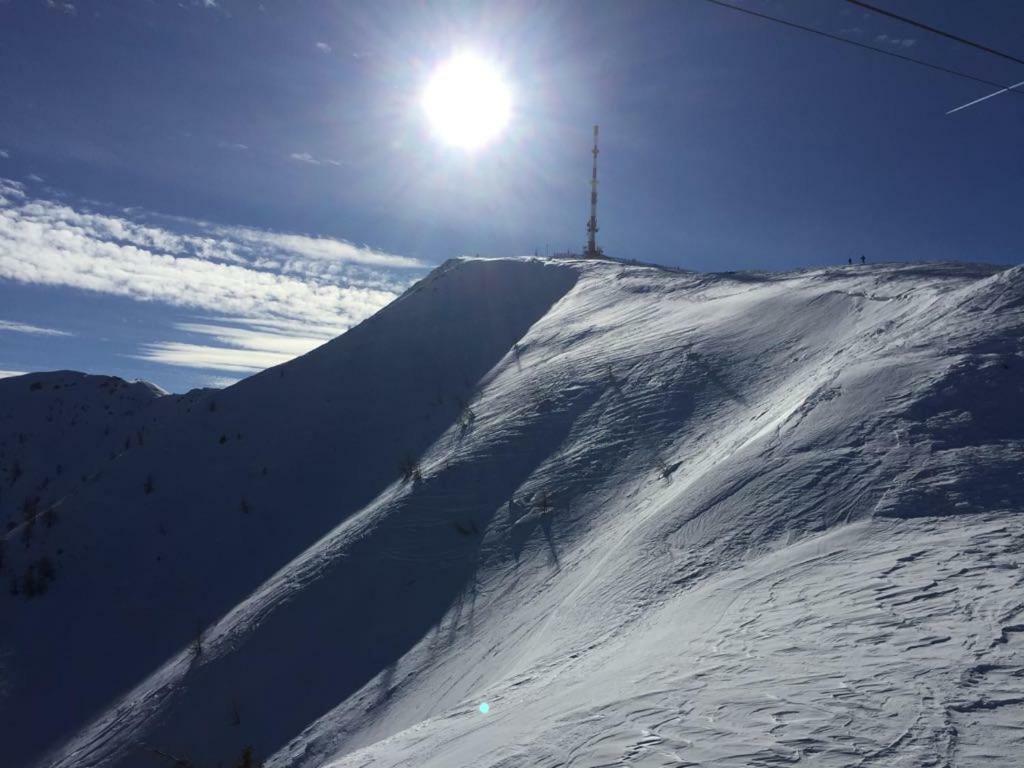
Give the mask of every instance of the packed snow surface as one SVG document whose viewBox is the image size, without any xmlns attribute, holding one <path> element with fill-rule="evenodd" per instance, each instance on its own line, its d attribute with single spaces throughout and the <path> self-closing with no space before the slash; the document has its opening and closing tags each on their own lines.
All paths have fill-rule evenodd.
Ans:
<svg viewBox="0 0 1024 768">
<path fill-rule="evenodd" d="M 302 768 L 636 766 L 1010 766 L 1024 751 L 1024 269 L 957 264 L 885 265 L 786 273 L 695 274 L 606 261 L 460 259 L 448 262 L 368 321 L 309 354 L 228 388 L 171 396 L 146 385 L 64 372 L 0 380 L 0 519 L 5 528 L 0 605 L 0 761 L 16 768 L 126 768 L 158 766 Z"/>
</svg>

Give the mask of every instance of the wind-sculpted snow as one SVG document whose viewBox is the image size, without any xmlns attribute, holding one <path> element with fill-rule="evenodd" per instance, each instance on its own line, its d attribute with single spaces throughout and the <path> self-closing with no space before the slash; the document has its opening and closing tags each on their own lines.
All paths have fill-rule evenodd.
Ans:
<svg viewBox="0 0 1024 768">
<path fill-rule="evenodd" d="M 1017 638 L 1005 632 L 1022 616 L 1019 558 L 1024 542 L 1023 521 L 978 518 L 969 526 L 935 518 L 910 530 L 892 523 L 860 522 L 777 551 L 737 569 L 718 574 L 658 606 L 648 606 L 643 617 L 593 646 L 552 646 L 525 671 L 513 672 L 477 690 L 491 705 L 486 720 L 475 711 L 472 700 L 464 701 L 391 737 L 334 761 L 299 759 L 297 764 L 325 764 L 337 768 L 360 766 L 644 766 L 779 766 L 805 763 L 818 766 L 1012 765 L 1024 744 L 1022 666 Z M 271 764 L 294 764 L 295 753 Z"/>
<path fill-rule="evenodd" d="M 145 446 L 121 452 L 62 504 L 68 511 L 32 548 L 62 546 L 56 577 L 45 596 L 7 601 L 4 732 L 17 766 L 238 765 L 246 748 L 269 768 L 339 766 L 863 765 L 1009 765 L 1024 746 L 1024 579 L 1019 568 L 1024 542 L 1024 271 L 971 265 L 891 265 L 776 274 L 701 275 L 609 262 L 469 259 L 448 263 L 374 318 L 311 354 L 222 391 L 160 398 L 142 410 Z M 8 571 L 36 552 L 8 543 Z M 82 705 L 65 702 L 57 680 L 83 690 Z M 83 658 L 67 662 L 60 651 L 81 646 Z"/>
</svg>

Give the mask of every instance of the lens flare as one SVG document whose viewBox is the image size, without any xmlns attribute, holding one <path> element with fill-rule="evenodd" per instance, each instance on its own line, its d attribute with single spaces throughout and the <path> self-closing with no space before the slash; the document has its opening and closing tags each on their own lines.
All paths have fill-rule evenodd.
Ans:
<svg viewBox="0 0 1024 768">
<path fill-rule="evenodd" d="M 483 714 L 487 714 L 491 708 L 487 702 L 483 702 L 479 704 L 479 711 Z"/>
</svg>

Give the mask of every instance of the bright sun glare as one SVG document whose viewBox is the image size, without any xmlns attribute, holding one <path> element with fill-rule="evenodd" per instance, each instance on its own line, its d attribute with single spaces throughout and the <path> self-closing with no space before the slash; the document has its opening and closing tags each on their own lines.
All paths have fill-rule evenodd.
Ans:
<svg viewBox="0 0 1024 768">
<path fill-rule="evenodd" d="M 422 106 L 434 132 L 443 142 L 467 150 L 478 149 L 497 137 L 508 123 L 511 112 L 511 91 L 496 66 L 472 53 L 460 53 L 439 65 L 430 78 L 422 97 Z"/>
</svg>

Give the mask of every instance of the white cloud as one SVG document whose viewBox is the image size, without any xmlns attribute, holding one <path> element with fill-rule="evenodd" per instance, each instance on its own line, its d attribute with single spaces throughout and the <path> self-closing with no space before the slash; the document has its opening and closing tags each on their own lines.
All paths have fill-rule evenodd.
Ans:
<svg viewBox="0 0 1024 768">
<path fill-rule="evenodd" d="M 340 167 L 344 164 L 336 160 L 325 158 L 319 158 L 314 156 L 307 152 L 291 153 L 288 157 L 296 161 L 312 165 L 329 165 Z"/>
<path fill-rule="evenodd" d="M 894 46 L 908 48 L 914 46 L 916 42 L 916 39 L 910 38 L 903 38 L 893 37 L 886 34 L 880 34 L 875 37 L 875 42 L 884 43 Z"/>
<path fill-rule="evenodd" d="M 70 336 L 74 334 L 65 331 L 22 323 L 0 320 L 0 332 L 12 332 L 38 335 L 59 336 Z"/>
<path fill-rule="evenodd" d="M 5 179 L 0 178 L 0 206 L 10 205 L 15 201 L 19 201 L 25 199 L 24 187 L 20 183 Z"/>
<path fill-rule="evenodd" d="M 234 318 L 222 316 L 213 316 L 205 319 L 212 323 L 240 323 L 248 328 L 286 335 L 302 335 L 318 339 L 331 339 L 344 331 L 346 327 L 331 323 L 320 325 L 308 322 L 278 318 Z"/>
<path fill-rule="evenodd" d="M 179 323 L 175 326 L 178 330 L 203 336 L 218 343 L 217 345 L 175 341 L 162 341 L 144 345 L 142 352 L 136 356 L 149 361 L 197 368 L 223 370 L 241 373 L 249 373 L 281 363 L 312 350 L 337 334 L 334 329 L 322 331 L 316 335 L 298 335 L 257 330 L 237 325 L 208 323 Z"/>
<path fill-rule="evenodd" d="M 220 148 L 236 151 L 244 151 L 249 149 L 248 145 L 243 143 L 222 141 L 217 143 Z"/>
<path fill-rule="evenodd" d="M 327 318 L 343 318 L 349 323 L 366 316 L 390 301 L 395 294 L 380 290 L 325 284 L 240 266 L 154 252 L 138 246 L 97 239 L 78 228 L 48 227 L 38 221 L 13 215 L 9 209 L 0 209 L 0 278 L 45 285 L 60 285 L 147 301 L 161 301 L 172 305 L 248 315 L 282 316 L 323 322 Z"/>
<path fill-rule="evenodd" d="M 77 10 L 74 4 L 65 0 L 47 0 L 47 5 L 50 9 L 64 13 L 68 15 L 76 15 Z"/>
<path fill-rule="evenodd" d="M 23 185 L 0 178 L 0 214 L 23 224 L 31 222 L 43 229 L 78 234 L 90 240 L 136 245 L 149 251 L 275 270 L 291 267 L 290 273 L 323 279 L 326 275 L 314 265 L 318 262 L 328 262 L 335 267 L 351 264 L 390 268 L 421 268 L 426 266 L 417 259 L 395 255 L 333 238 L 274 232 L 241 226 L 215 226 L 201 222 L 179 219 L 174 221 L 191 232 L 178 232 L 117 216 L 80 211 L 65 205 L 45 200 L 27 198 Z"/>
<path fill-rule="evenodd" d="M 223 376 L 215 376 L 210 378 L 205 382 L 205 386 L 220 389 L 228 387 L 238 382 L 238 378 L 227 377 Z"/>
<path fill-rule="evenodd" d="M 18 376 L 23 375 L 28 372 L 21 371 L 0 370 L 0 379 Z"/>
<path fill-rule="evenodd" d="M 345 262 L 379 267 L 402 268 L 418 268 L 424 265 L 417 259 L 382 252 L 363 246 L 358 246 L 342 240 L 331 238 L 273 232 L 238 226 L 215 228 L 215 232 L 221 236 L 245 245 L 260 255 L 276 257 L 286 254 L 312 262 L 321 261 L 334 263 Z M 287 263 L 278 262 L 278 266 L 287 269 Z"/>
<path fill-rule="evenodd" d="M 315 45 L 316 49 L 326 54 L 332 52 L 331 46 L 325 42 L 316 42 Z"/>
<path fill-rule="evenodd" d="M 146 217 L 136 211 L 132 218 L 95 213 L 27 195 L 23 185 L 0 179 L 0 278 L 39 285 L 60 286 L 195 309 L 217 316 L 206 322 L 181 325 L 180 332 L 205 335 L 204 344 L 169 340 L 148 345 L 140 355 L 146 359 L 176 365 L 245 372 L 276 364 L 315 347 L 382 308 L 404 289 L 412 276 L 381 271 L 424 267 L 419 261 L 330 238 L 265 231 L 247 227 L 218 227 L 198 221 L 176 220 L 181 232 L 139 221 Z M 0 321 L 0 330 L 34 333 L 64 333 L 10 321 Z"/>
<path fill-rule="evenodd" d="M 293 356 L 306 353 L 337 334 L 332 332 L 315 336 L 292 335 L 262 331 L 258 331 L 243 327 L 203 323 L 180 323 L 175 326 L 182 331 L 209 336 L 228 346 L 255 351 L 283 354 Z"/>
<path fill-rule="evenodd" d="M 252 373 L 288 361 L 293 355 L 167 341 L 143 345 L 143 351 L 136 356 L 142 359 L 168 365 L 202 369 L 227 371 L 245 374 Z"/>
<path fill-rule="evenodd" d="M 10 157 L 10 153 L 9 151 L 4 149 L 0 149 L 0 158 L 4 159 L 8 159 Z"/>
</svg>

